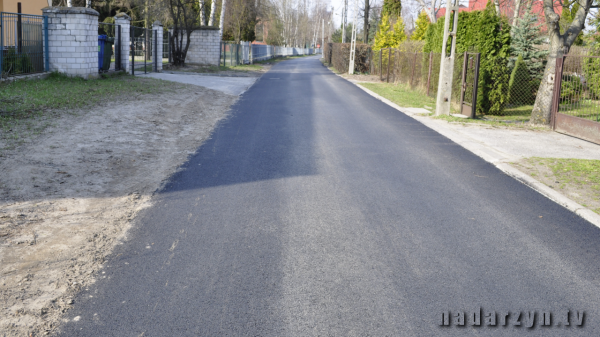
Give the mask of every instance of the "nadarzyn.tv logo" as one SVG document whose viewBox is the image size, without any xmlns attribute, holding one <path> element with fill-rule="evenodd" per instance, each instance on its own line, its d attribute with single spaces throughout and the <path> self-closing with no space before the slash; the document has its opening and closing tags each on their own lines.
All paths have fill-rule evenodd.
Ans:
<svg viewBox="0 0 600 337">
<path fill-rule="evenodd" d="M 580 311 L 560 310 L 554 314 L 549 311 L 542 311 L 538 312 L 534 311 L 498 311 L 485 311 L 483 318 L 483 325 L 488 326 L 505 326 L 509 325 L 530 328 L 534 327 L 537 321 L 539 326 L 572 326 L 570 325 L 582 326 L 584 322 L 584 311 Z M 440 316 L 441 320 L 439 326 L 463 326 L 466 324 L 476 326 L 482 326 L 482 308 L 477 310 L 466 314 L 462 311 L 451 312 L 449 311 L 442 312 Z"/>
</svg>

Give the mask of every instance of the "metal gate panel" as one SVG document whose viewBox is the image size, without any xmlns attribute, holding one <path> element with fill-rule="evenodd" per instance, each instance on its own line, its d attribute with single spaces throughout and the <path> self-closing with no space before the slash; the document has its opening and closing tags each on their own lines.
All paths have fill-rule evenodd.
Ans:
<svg viewBox="0 0 600 337">
<path fill-rule="evenodd" d="M 600 83 L 597 83 L 600 72 L 600 57 L 594 56 L 571 56 L 567 55 L 556 59 L 556 65 L 552 103 L 551 125 L 554 131 L 595 143 L 600 145 Z"/>
<path fill-rule="evenodd" d="M 460 114 L 464 115 L 470 118 L 476 118 L 477 97 L 479 73 L 480 53 L 471 53 L 465 52 L 463 56 L 463 63 L 461 84 L 460 105 Z"/>
</svg>

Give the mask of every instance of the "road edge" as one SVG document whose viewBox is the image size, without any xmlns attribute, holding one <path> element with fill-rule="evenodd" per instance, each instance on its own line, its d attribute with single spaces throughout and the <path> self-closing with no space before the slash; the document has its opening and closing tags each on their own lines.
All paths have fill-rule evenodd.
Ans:
<svg viewBox="0 0 600 337">
<path fill-rule="evenodd" d="M 368 94 L 393 108 L 418 121 L 456 143 L 486 161 L 492 164 L 504 173 L 536 191 L 549 199 L 566 208 L 600 229 L 600 215 L 569 198 L 557 191 L 542 183 L 506 162 L 505 161 L 512 159 L 505 154 L 483 143 L 474 140 L 464 135 L 458 131 L 444 127 L 441 123 L 428 123 L 417 116 L 418 114 L 405 112 L 403 108 L 357 83 L 347 80 Z"/>
</svg>

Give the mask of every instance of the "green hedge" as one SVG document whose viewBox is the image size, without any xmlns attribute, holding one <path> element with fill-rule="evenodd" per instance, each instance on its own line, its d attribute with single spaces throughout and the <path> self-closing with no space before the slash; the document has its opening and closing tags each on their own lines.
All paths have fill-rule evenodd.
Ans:
<svg viewBox="0 0 600 337">
<path fill-rule="evenodd" d="M 510 50 L 510 26 L 505 17 L 496 16 L 491 0 L 484 11 L 460 12 L 458 21 L 456 47 L 456 54 L 472 51 L 481 53 L 480 73 L 479 80 L 477 109 L 478 113 L 486 114 L 501 115 L 508 100 L 508 88 L 509 74 L 506 69 Z M 441 53 L 443 44 L 443 33 L 445 18 L 441 18 L 434 24 L 430 25 L 426 34 L 424 51 Z"/>
</svg>

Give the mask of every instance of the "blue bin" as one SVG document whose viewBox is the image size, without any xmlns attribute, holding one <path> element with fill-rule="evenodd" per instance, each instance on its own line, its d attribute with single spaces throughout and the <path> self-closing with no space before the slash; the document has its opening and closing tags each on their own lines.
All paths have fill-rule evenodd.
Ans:
<svg viewBox="0 0 600 337">
<path fill-rule="evenodd" d="M 105 43 L 107 39 L 107 35 L 99 35 L 98 38 L 98 69 L 101 70 L 103 66 L 104 50 Z"/>
</svg>

